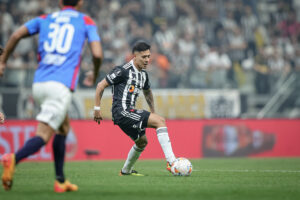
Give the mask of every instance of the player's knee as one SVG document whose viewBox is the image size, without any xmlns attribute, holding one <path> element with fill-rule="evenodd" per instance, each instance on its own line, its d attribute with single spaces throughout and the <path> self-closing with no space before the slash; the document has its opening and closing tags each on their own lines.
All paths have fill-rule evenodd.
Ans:
<svg viewBox="0 0 300 200">
<path fill-rule="evenodd" d="M 138 148 L 143 149 L 147 146 L 148 142 L 146 141 L 144 142 L 143 142 L 136 146 L 138 146 Z"/>
<path fill-rule="evenodd" d="M 59 128 L 58 133 L 59 134 L 64 136 L 68 136 L 67 135 L 70 130 L 70 125 L 68 116 L 66 116 L 63 122 Z"/>
<path fill-rule="evenodd" d="M 166 121 L 164 117 L 159 116 L 159 125 L 160 127 L 165 126 L 166 126 Z"/>
<path fill-rule="evenodd" d="M 70 125 L 67 123 L 63 124 L 59 129 L 59 130 L 58 134 L 62 135 L 67 136 L 68 133 L 70 129 Z"/>
<path fill-rule="evenodd" d="M 38 125 L 37 129 L 36 136 L 38 136 L 42 138 L 46 144 L 48 143 L 55 131 L 47 124 L 42 122 L 41 121 Z"/>
<path fill-rule="evenodd" d="M 142 143 L 140 148 L 144 148 L 143 149 L 147 146 L 148 142 L 146 139 L 145 141 L 142 142 L 144 143 Z"/>
<path fill-rule="evenodd" d="M 147 139 L 140 139 L 137 143 L 136 141 L 136 146 L 141 149 L 143 149 L 147 146 L 148 142 Z"/>
<path fill-rule="evenodd" d="M 156 128 L 156 129 L 161 127 L 165 127 L 166 126 L 166 122 L 165 118 L 159 115 L 155 114 L 151 114 L 149 120 L 148 119 L 148 123 L 147 127 L 152 128 Z"/>
<path fill-rule="evenodd" d="M 43 139 L 43 140 L 45 143 L 46 144 L 49 142 L 52 136 L 52 133 L 38 132 L 37 131 L 36 136 L 38 136 Z"/>
</svg>

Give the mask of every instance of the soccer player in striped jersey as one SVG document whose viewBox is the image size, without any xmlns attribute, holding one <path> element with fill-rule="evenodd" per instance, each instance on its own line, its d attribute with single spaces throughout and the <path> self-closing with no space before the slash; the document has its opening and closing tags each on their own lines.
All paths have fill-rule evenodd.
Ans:
<svg viewBox="0 0 300 200">
<path fill-rule="evenodd" d="M 145 133 L 145 128 L 155 128 L 159 142 L 165 155 L 167 162 L 167 170 L 169 171 L 172 164 L 176 159 L 172 149 L 166 125 L 165 119 L 157 114 L 155 112 L 153 97 L 147 72 L 145 71 L 149 63 L 150 57 L 150 45 L 144 42 L 139 42 L 134 45 L 132 52 L 134 57 L 131 61 L 122 66 L 117 66 L 97 85 L 95 97 L 94 119 L 99 125 L 102 118 L 100 110 L 101 99 L 105 88 L 111 85 L 112 87 L 113 95 L 112 116 L 114 124 L 118 125 L 135 143 L 128 153 L 128 156 L 123 167 L 120 172 L 120 175 L 134 175 L 141 176 L 143 175 L 136 172 L 138 171 L 133 170 L 133 166 L 147 145 L 147 139 Z M 150 109 L 151 113 L 145 110 L 135 109 L 136 100 L 141 90 L 143 90 L 144 95 Z"/>
<path fill-rule="evenodd" d="M 63 170 L 65 151 L 65 139 L 70 127 L 67 111 L 71 101 L 72 92 L 74 92 L 77 84 L 80 65 L 82 49 L 87 38 L 93 56 L 94 72 L 83 81 L 90 86 L 95 83 L 102 60 L 102 48 L 96 25 L 92 19 L 79 11 L 83 4 L 83 0 L 59 0 L 62 10 L 50 14 L 37 17 L 27 22 L 13 33 L 6 45 L 5 50 L 0 60 L 0 75 L 3 75 L 7 59 L 21 39 L 28 36 L 39 34 L 38 52 L 39 64 L 34 76 L 33 91 L 33 95 L 36 102 L 40 104 L 41 110 L 37 117 L 38 122 L 36 136 L 27 141 L 23 147 L 15 153 L 6 154 L 2 156 L 2 161 L 4 169 L 2 176 L 2 182 L 5 190 L 11 190 L 15 165 L 25 158 L 35 153 L 50 140 L 51 136 L 55 134 L 53 142 L 53 150 L 55 165 L 56 179 L 54 185 L 54 191 L 59 193 L 78 190 L 77 185 L 71 183 L 65 179 Z"/>
</svg>

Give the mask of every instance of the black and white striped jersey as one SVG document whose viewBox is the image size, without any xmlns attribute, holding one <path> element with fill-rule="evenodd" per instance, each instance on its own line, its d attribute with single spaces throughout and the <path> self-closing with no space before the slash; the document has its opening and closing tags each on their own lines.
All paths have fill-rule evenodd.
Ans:
<svg viewBox="0 0 300 200">
<path fill-rule="evenodd" d="M 131 61 L 122 66 L 118 66 L 113 69 L 110 73 L 106 75 L 106 80 L 111 86 L 112 84 L 113 102 L 112 109 L 121 108 L 125 110 L 129 108 L 134 108 L 136 103 L 137 98 L 141 90 L 146 90 L 150 89 L 150 84 L 147 72 L 144 70 L 139 71 L 134 65 L 132 59 Z"/>
</svg>

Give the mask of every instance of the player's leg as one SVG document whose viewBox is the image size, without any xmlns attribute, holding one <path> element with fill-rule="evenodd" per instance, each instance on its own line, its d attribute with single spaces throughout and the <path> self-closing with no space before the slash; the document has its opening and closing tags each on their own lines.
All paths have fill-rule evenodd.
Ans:
<svg viewBox="0 0 300 200">
<path fill-rule="evenodd" d="M 35 83 L 33 86 L 33 94 L 35 101 L 41 105 L 41 112 L 38 114 L 37 119 L 39 122 L 37 129 L 36 136 L 27 141 L 23 148 L 18 151 L 14 157 L 14 154 L 9 154 L 12 156 L 6 156 L 3 162 L 4 168 L 2 179 L 3 185 L 5 189 L 10 189 L 11 186 L 15 163 L 19 163 L 23 159 L 36 152 L 44 145 L 47 143 L 55 132 L 62 124 L 66 116 L 67 108 L 71 101 L 71 93 L 67 87 L 60 83 L 54 82 L 44 82 L 40 83 Z"/>
<path fill-rule="evenodd" d="M 55 134 L 54 139 L 52 144 L 54 161 L 55 166 L 56 180 L 62 183 L 65 181 L 65 178 L 63 170 L 65 154 L 65 150 L 66 146 L 65 141 L 66 143 L 66 137 L 70 129 L 69 120 L 68 115 L 66 115 L 65 119 L 62 125 L 61 125 L 57 134 Z"/>
<path fill-rule="evenodd" d="M 147 141 L 146 135 L 144 135 L 140 137 L 135 141 L 135 143 L 130 150 L 128 154 L 127 158 L 121 171 L 121 174 L 128 174 L 132 173 L 133 167 L 136 162 L 147 145 L 148 142 Z"/>
<path fill-rule="evenodd" d="M 168 163 L 167 169 L 170 171 L 170 165 L 174 162 L 176 158 L 173 152 L 169 136 L 168 131 L 166 125 L 165 119 L 162 117 L 154 113 L 151 113 L 148 120 L 147 127 L 156 129 L 157 136 L 160 144 L 164 153 L 166 159 Z"/>
<path fill-rule="evenodd" d="M 76 191 L 78 190 L 78 186 L 72 183 L 65 179 L 64 170 L 63 171 L 65 157 L 66 141 L 67 134 L 69 133 L 70 128 L 70 124 L 68 115 L 67 114 L 63 122 L 54 138 L 52 146 L 53 148 L 54 165 L 55 165 L 56 180 L 54 184 L 54 191 L 60 193 L 68 191 Z"/>
<path fill-rule="evenodd" d="M 35 153 L 43 146 L 48 143 L 48 142 L 54 133 L 54 129 L 50 127 L 47 123 L 41 122 L 39 122 L 37 127 L 36 136 L 35 136 L 27 141 L 23 147 L 16 153 L 16 164 L 17 164 L 22 160 Z"/>
<path fill-rule="evenodd" d="M 54 131 L 48 124 L 41 122 L 38 125 L 37 129 L 36 136 L 28 140 L 23 147 L 14 154 L 12 153 L 3 155 L 2 162 L 3 166 L 2 183 L 5 190 L 10 190 L 12 186 L 15 166 L 17 164 L 22 160 L 35 153 L 43 146 L 49 141 L 54 132 Z"/>
<path fill-rule="evenodd" d="M 129 109 L 131 110 L 123 110 L 116 112 L 113 111 L 113 118 L 115 119 L 115 123 L 122 129 L 124 133 L 130 137 L 135 143 L 130 150 L 124 165 L 120 173 L 120 175 L 127 175 L 144 176 L 142 175 L 137 173 L 133 168 L 134 165 L 145 148 L 147 144 L 147 139 L 145 134 L 145 130 L 150 113 L 150 112 L 143 110 Z"/>
</svg>

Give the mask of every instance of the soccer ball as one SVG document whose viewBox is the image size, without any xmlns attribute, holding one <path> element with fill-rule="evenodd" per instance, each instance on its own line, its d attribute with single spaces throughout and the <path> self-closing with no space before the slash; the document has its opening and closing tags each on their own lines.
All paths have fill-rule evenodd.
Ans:
<svg viewBox="0 0 300 200">
<path fill-rule="evenodd" d="M 191 175 L 192 171 L 192 166 L 191 162 L 187 159 L 182 157 L 179 158 L 178 157 L 172 165 L 171 168 L 171 173 L 175 176 L 187 176 Z"/>
</svg>

